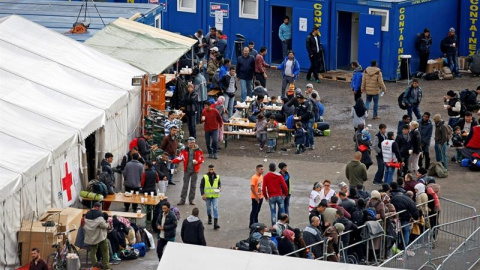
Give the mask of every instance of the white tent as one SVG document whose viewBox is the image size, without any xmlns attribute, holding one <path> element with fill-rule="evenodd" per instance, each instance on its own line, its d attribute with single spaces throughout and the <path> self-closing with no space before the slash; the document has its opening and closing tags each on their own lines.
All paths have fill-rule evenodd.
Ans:
<svg viewBox="0 0 480 270">
<path fill-rule="evenodd" d="M 378 269 L 378 267 L 321 261 L 265 254 L 253 252 L 240 251 L 228 249 L 192 245 L 174 242 L 168 242 L 161 260 L 156 270 L 164 270 L 162 269 L 174 270 L 195 269 L 202 265 L 208 266 L 208 270 L 222 270 L 226 269 L 231 270 L 273 269 L 278 270 L 305 269 L 324 269 L 347 270 L 365 270 Z M 386 270 L 393 268 L 380 268 Z"/>
<path fill-rule="evenodd" d="M 18 16 L 14 15 L 0 19 L 0 150 L 2 154 L 0 158 L 0 269 L 10 269 L 18 263 L 16 252 L 16 232 L 20 229 L 22 217 L 34 211 L 38 216 L 50 207 L 65 207 L 77 202 L 77 193 L 84 185 L 86 163 L 85 146 L 85 139 L 91 135 L 95 137 L 95 148 L 97 165 L 105 152 L 112 152 L 116 160 L 121 159 L 128 147 L 128 141 L 135 135 L 140 117 L 140 88 L 131 85 L 131 77 L 145 74 L 141 70 L 101 53 L 74 40 Z"/>
</svg>

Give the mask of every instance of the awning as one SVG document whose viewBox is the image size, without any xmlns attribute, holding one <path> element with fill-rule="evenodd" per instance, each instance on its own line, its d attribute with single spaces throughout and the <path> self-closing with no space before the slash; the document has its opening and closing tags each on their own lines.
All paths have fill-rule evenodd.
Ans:
<svg viewBox="0 0 480 270">
<path fill-rule="evenodd" d="M 151 74 L 160 74 L 168 67 L 174 63 L 196 43 L 196 40 L 140 23 L 122 18 L 120 18 L 110 24 L 85 42 L 85 44 L 102 52 L 132 65 L 142 70 Z"/>
</svg>

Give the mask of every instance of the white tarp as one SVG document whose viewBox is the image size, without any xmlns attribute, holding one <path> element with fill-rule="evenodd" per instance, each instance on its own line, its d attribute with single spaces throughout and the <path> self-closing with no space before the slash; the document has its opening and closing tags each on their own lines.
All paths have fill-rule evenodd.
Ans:
<svg viewBox="0 0 480 270">
<path fill-rule="evenodd" d="M 117 159 L 121 159 L 123 153 L 127 150 L 129 141 L 137 127 L 140 116 L 140 87 L 131 85 L 132 77 L 145 74 L 141 70 L 97 51 L 74 40 L 18 16 L 13 15 L 0 19 L 0 148 L 1 154 L 0 159 L 0 269 L 11 269 L 18 264 L 16 234 L 20 227 L 22 217 L 29 213 L 36 212 L 38 216 L 50 207 L 65 207 L 77 201 L 77 195 L 82 187 L 81 182 L 82 155 L 83 144 L 86 137 L 97 131 L 96 142 L 99 153 L 112 150 Z"/>
<path fill-rule="evenodd" d="M 174 63 L 194 45 L 198 41 L 187 37 L 123 18 L 119 18 L 97 33 L 92 37 L 85 41 L 87 45 L 116 58 L 126 62 L 147 72 L 153 74 L 160 74 L 167 68 Z"/>
<path fill-rule="evenodd" d="M 162 269 L 174 270 L 196 269 L 201 265 L 208 265 L 208 270 L 222 270 L 226 269 L 231 270 L 270 269 L 280 270 L 303 269 L 324 269 L 347 270 L 365 270 L 378 269 L 378 267 L 330 262 L 280 256 L 251 252 L 240 251 L 228 249 L 209 247 L 172 242 L 168 242 L 157 270 L 164 270 Z M 393 268 L 380 268 L 387 270 Z M 189 259 L 178 259 L 185 258 L 185 256 Z"/>
</svg>

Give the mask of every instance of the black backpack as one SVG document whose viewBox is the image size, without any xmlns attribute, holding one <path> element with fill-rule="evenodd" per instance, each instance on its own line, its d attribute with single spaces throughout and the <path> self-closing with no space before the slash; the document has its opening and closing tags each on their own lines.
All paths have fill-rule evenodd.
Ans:
<svg viewBox="0 0 480 270">
<path fill-rule="evenodd" d="M 425 74 L 424 79 L 427 80 L 438 80 L 439 78 L 439 72 L 437 71 L 433 71 L 435 72 Z"/>
<path fill-rule="evenodd" d="M 262 237 L 259 242 L 259 248 L 258 252 L 261 253 L 267 254 L 271 254 L 273 253 L 272 249 L 270 245 L 270 239 L 263 237 Z"/>
<path fill-rule="evenodd" d="M 358 226 L 362 226 L 363 225 L 365 220 L 364 217 L 364 211 L 363 209 L 359 209 L 357 208 L 351 215 L 351 220 L 354 224 Z"/>
</svg>

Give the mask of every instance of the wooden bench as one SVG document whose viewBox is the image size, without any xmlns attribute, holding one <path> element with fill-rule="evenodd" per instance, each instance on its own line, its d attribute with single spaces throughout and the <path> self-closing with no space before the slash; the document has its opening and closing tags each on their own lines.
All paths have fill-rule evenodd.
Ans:
<svg viewBox="0 0 480 270">
<path fill-rule="evenodd" d="M 256 136 L 256 132 L 246 133 L 248 132 L 231 131 L 224 131 L 224 140 L 225 150 L 228 146 L 228 139 L 229 135 L 238 136 L 251 136 L 255 137 Z"/>
<path fill-rule="evenodd" d="M 130 219 L 141 219 L 145 217 L 146 215 L 145 213 L 141 213 L 139 216 L 137 213 L 129 212 L 111 211 L 102 211 L 108 214 L 110 216 L 115 216 L 113 215 L 119 216 Z M 91 210 L 89 209 L 84 209 L 83 211 L 83 215 L 86 215 L 87 212 Z"/>
<path fill-rule="evenodd" d="M 217 90 L 212 90 L 208 92 L 207 95 L 210 96 L 218 96 L 216 95 L 220 92 Z"/>
</svg>

